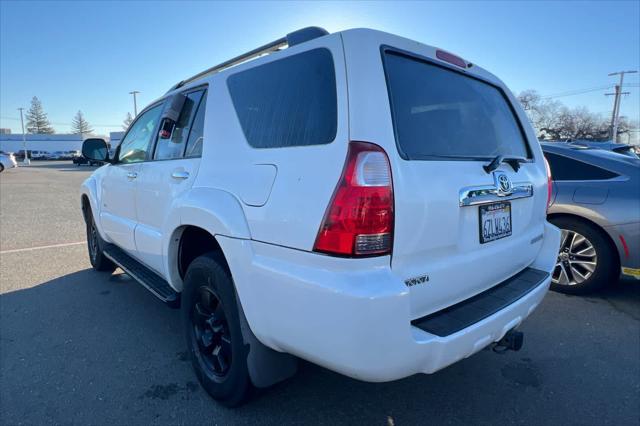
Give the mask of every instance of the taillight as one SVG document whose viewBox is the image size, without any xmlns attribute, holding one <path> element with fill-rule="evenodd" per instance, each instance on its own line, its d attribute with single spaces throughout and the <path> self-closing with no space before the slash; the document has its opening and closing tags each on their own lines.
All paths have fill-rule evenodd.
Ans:
<svg viewBox="0 0 640 426">
<path fill-rule="evenodd" d="M 547 176 L 547 212 L 551 204 L 552 198 L 552 179 L 551 170 L 548 162 L 546 158 L 544 160 Z"/>
<path fill-rule="evenodd" d="M 392 245 L 394 221 L 392 179 L 390 165 L 387 155 L 382 148 L 374 144 L 362 142 L 350 142 L 346 163 L 341 177 L 326 212 L 315 242 L 314 251 L 344 256 L 361 256 L 390 254 Z"/>
</svg>

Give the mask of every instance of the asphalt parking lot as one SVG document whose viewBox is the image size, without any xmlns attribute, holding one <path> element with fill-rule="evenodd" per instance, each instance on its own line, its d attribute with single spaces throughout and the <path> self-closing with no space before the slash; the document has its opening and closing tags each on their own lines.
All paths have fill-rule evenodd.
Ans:
<svg viewBox="0 0 640 426">
<path fill-rule="evenodd" d="M 624 280 L 595 295 L 580 298 L 551 293 L 521 329 L 526 334 L 523 350 L 499 355 L 485 350 L 436 374 L 414 376 L 394 383 L 373 384 L 356 381 L 304 362 L 295 377 L 260 395 L 247 405 L 234 410 L 218 407 L 199 386 L 186 358 L 178 311 L 169 309 L 119 270 L 111 276 L 90 270 L 77 188 L 93 169 L 60 162 L 42 162 L 0 174 L 0 424 L 26 424 L 278 424 L 303 423 L 322 424 L 640 424 L 640 282 Z"/>
</svg>

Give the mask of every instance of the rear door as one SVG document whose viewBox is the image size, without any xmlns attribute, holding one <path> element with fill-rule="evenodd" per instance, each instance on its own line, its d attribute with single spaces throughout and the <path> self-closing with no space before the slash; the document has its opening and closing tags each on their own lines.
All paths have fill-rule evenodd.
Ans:
<svg viewBox="0 0 640 426">
<path fill-rule="evenodd" d="M 164 274 L 162 251 L 163 236 L 172 230 L 165 229 L 165 224 L 172 205 L 178 199 L 193 185 L 199 166 L 203 140 L 203 130 L 206 102 L 206 92 L 204 87 L 185 91 L 186 99 L 178 120 L 168 138 L 158 138 L 151 160 L 143 163 L 136 195 L 137 224 L 135 234 L 137 257 L 148 266 L 160 273 Z"/>
<path fill-rule="evenodd" d="M 383 54 L 397 150 L 399 158 L 396 164 L 396 229 L 392 266 L 407 279 L 428 275 L 428 284 L 411 287 L 414 315 L 421 315 L 437 310 L 472 296 L 510 277 L 531 263 L 537 253 L 536 238 L 541 235 L 544 221 L 543 209 L 536 209 L 533 186 L 541 180 L 540 167 L 536 163 L 511 105 L 501 89 L 487 82 L 415 56 L 389 50 Z M 510 159 L 508 163 L 495 162 L 493 167 L 487 167 L 500 156 Z M 546 200 L 546 192 L 535 195 Z"/>
<path fill-rule="evenodd" d="M 437 59 L 436 49 L 390 35 L 353 32 L 344 36 L 348 69 L 351 139 L 379 143 L 388 153 L 392 169 L 395 206 L 395 224 L 391 268 L 405 281 L 411 296 L 411 317 L 417 318 L 459 302 L 485 290 L 514 275 L 532 262 L 540 248 L 545 219 L 546 177 L 540 149 L 527 142 L 523 126 L 506 92 L 495 78 L 482 70 L 456 67 Z M 484 169 L 499 155 L 521 160 L 497 165 L 494 171 Z"/>
</svg>

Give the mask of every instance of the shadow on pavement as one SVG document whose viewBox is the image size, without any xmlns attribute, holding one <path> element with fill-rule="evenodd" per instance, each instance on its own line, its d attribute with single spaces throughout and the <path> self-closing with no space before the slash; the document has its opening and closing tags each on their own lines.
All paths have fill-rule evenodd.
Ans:
<svg viewBox="0 0 640 426">
<path fill-rule="evenodd" d="M 617 386 L 626 386 L 613 375 L 608 382 L 584 367 L 593 354 L 585 354 L 582 348 L 557 348 L 558 337 L 554 328 L 546 328 L 532 317 L 525 334 L 525 347 L 521 352 L 498 355 L 486 350 L 431 376 L 419 375 L 395 382 L 379 384 L 359 382 L 302 361 L 295 377 L 260 394 L 247 405 L 235 410 L 222 408 L 209 398 L 197 383 L 185 351 L 178 310 L 170 310 L 124 274 L 106 275 L 87 269 L 63 276 L 34 287 L 0 295 L 0 331 L 2 378 L 0 393 L 4 424 L 27 423 L 93 423 L 140 424 L 157 423 L 280 424 L 284 423 L 383 424 L 393 420 L 394 424 L 488 423 L 497 424 L 521 422 L 527 424 L 560 423 L 570 418 L 577 423 L 592 423 L 605 418 L 622 424 L 631 419 L 629 409 L 619 410 L 620 396 L 613 393 Z M 550 295 L 553 304 L 578 303 L 585 306 L 602 307 L 571 298 L 560 298 Z M 636 286 L 629 290 L 623 288 L 619 298 L 637 298 L 638 290 Z M 617 289 L 601 297 L 618 302 Z M 606 360 L 611 356 L 608 352 L 601 355 Z M 567 405 L 565 395 L 572 395 Z M 636 299 L 630 306 L 639 307 Z"/>
</svg>

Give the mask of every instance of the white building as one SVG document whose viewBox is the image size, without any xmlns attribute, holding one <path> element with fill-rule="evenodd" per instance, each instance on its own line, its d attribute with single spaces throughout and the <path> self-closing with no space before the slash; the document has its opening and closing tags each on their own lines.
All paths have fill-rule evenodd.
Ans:
<svg viewBox="0 0 640 426">
<path fill-rule="evenodd" d="M 125 132 L 124 131 L 120 131 L 118 132 L 110 132 L 110 136 L 109 139 L 111 148 L 114 149 L 119 145 Z"/>
<path fill-rule="evenodd" d="M 72 151 L 81 150 L 83 140 L 79 134 L 25 134 L 26 144 L 27 151 L 45 151 L 49 152 L 60 151 Z M 24 149 L 23 145 L 22 134 L 0 134 L 0 151 L 16 153 Z"/>
</svg>

